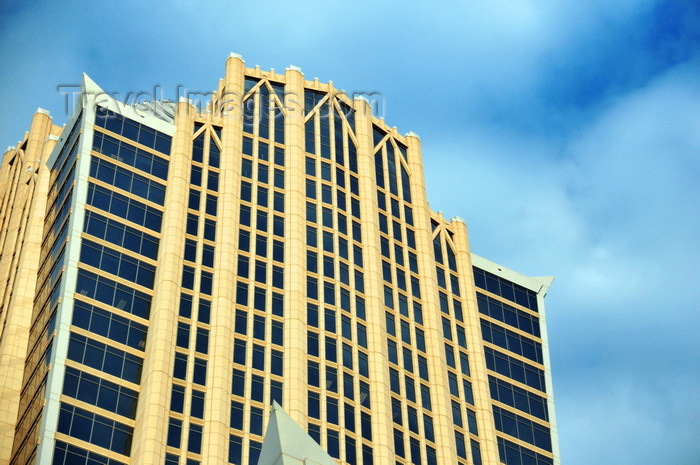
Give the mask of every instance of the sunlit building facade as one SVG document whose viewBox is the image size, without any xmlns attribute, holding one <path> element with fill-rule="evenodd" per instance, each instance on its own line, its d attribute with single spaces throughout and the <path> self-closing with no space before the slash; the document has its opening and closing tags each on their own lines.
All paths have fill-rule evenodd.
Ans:
<svg viewBox="0 0 700 465">
<path fill-rule="evenodd" d="M 469 464 L 546 465 L 559 463 L 543 299 L 552 278 L 528 278 L 471 253 L 464 221 L 431 211 L 426 196 L 420 140 L 414 133 L 402 135 L 372 114 L 368 98 L 352 98 L 328 84 L 305 80 L 300 68 L 290 67 L 282 74 L 247 68 L 240 56 L 230 55 L 224 76 L 204 109 L 191 100 L 124 106 L 85 76 L 73 113 L 63 128 L 54 125 L 46 111 L 38 111 L 25 138 L 5 152 L 0 173 L 0 364 L 3 381 L 0 393 L 0 464 L 257 464 L 274 401 L 334 459 L 346 464 Z"/>
</svg>

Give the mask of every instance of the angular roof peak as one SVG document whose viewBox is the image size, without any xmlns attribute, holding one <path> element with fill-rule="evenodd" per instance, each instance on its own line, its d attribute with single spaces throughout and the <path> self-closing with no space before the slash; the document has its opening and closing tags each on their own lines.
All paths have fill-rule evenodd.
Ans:
<svg viewBox="0 0 700 465">
<path fill-rule="evenodd" d="M 261 452 L 257 465 L 337 465 L 336 461 L 311 438 L 303 428 L 292 419 L 277 402 L 273 402 L 273 408 L 265 435 Z"/>
</svg>

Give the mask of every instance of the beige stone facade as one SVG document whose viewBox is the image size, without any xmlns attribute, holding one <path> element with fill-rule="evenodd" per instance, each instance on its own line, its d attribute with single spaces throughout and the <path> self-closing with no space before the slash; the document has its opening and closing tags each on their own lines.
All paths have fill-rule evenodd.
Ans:
<svg viewBox="0 0 700 465">
<path fill-rule="evenodd" d="M 367 98 L 353 98 L 329 84 L 306 80 L 301 70 L 292 66 L 283 73 L 247 68 L 241 57 L 233 54 L 226 61 L 225 74 L 205 108 L 194 101 L 153 102 L 149 108 L 123 107 L 85 76 L 80 101 L 62 131 L 43 110 L 36 114 L 26 139 L 5 153 L 0 174 L 0 324 L 0 396 L 0 463 L 200 464 L 256 464 L 274 400 L 340 464 L 559 464 L 543 299 L 552 278 L 528 278 L 472 254 L 463 220 L 447 220 L 428 206 L 420 138 L 412 133 L 402 135 L 374 116 Z"/>
</svg>

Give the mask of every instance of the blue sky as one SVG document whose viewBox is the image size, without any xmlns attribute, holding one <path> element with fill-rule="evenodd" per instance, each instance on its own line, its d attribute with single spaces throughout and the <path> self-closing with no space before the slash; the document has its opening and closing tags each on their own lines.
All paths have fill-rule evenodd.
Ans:
<svg viewBox="0 0 700 465">
<path fill-rule="evenodd" d="M 175 97 L 180 84 L 191 91 L 211 91 L 223 75 L 225 59 L 231 51 L 242 54 L 248 65 L 281 70 L 291 64 L 301 67 L 308 79 L 316 77 L 352 92 L 379 92 L 383 96 L 386 121 L 403 133 L 413 131 L 421 136 L 430 207 L 467 220 L 473 252 L 532 276 L 557 275 L 546 299 L 562 458 L 564 465 L 644 465 L 700 463 L 700 337 L 700 284 L 697 270 L 700 248 L 700 4 L 692 1 L 532 1 L 523 0 L 407 2 L 191 2 L 26 2 L 6 0 L 0 6 L 0 140 L 13 146 L 27 128 L 37 106 L 49 109 L 58 125 L 65 122 L 65 99 L 56 86 L 78 84 L 83 71 L 107 91 L 123 94 L 161 87 L 166 96 Z"/>
</svg>

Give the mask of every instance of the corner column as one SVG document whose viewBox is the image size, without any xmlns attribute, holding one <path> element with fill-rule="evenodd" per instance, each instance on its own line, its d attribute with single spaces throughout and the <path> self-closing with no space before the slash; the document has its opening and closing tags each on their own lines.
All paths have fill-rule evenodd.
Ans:
<svg viewBox="0 0 700 465">
<path fill-rule="evenodd" d="M 438 387 L 431 389 L 432 412 L 433 414 L 437 462 L 441 464 L 455 464 L 457 460 L 449 391 L 445 388 L 448 384 L 441 320 L 438 297 L 438 288 L 434 258 L 432 254 L 431 215 L 425 188 L 420 137 L 410 132 L 406 138 L 408 163 L 410 170 L 410 181 L 413 204 L 421 293 L 425 311 L 423 315 L 428 358 L 431 362 L 428 366 L 428 372 L 432 385 Z"/>
<path fill-rule="evenodd" d="M 56 137 L 48 139 L 52 125 L 48 112 L 40 109 L 34 116 L 29 133 L 24 163 L 20 168 L 19 179 L 4 181 L 8 183 L 16 181 L 22 190 L 16 194 L 15 199 L 24 197 L 23 201 L 14 206 L 18 209 L 10 214 L 9 230 L 3 245 L 8 259 L 13 257 L 5 248 L 15 241 L 15 248 L 20 247 L 16 273 L 12 282 L 11 261 L 1 268 L 0 274 L 7 276 L 6 286 L 12 286 L 12 299 L 6 301 L 4 325 L 0 339 L 0 373 L 3 373 L 3 381 L 0 385 L 0 463 L 9 463 L 11 457 L 15 426 L 18 418 L 25 363 L 27 353 L 36 287 L 50 178 L 50 171 L 45 164 L 56 143 Z M 0 288 L 0 295 L 11 295 L 5 291 Z M 20 224 L 26 221 L 25 225 L 22 229 Z"/>
<path fill-rule="evenodd" d="M 202 454 L 204 465 L 224 464 L 228 462 L 231 397 L 231 382 L 233 358 L 235 308 L 236 273 L 238 250 L 238 214 L 240 207 L 239 199 L 242 140 L 242 110 L 241 105 L 244 89 L 244 77 L 245 63 L 239 55 L 231 54 L 227 61 L 221 96 L 215 109 L 221 111 L 223 120 L 219 194 L 216 235 L 215 268 L 212 300 L 209 354 L 206 385 L 207 391 L 205 402 Z"/>
<path fill-rule="evenodd" d="M 175 118 L 176 131 L 173 137 L 169 163 L 168 180 L 165 199 L 156 273 L 142 376 L 132 447 L 132 464 L 159 464 L 164 460 L 167 437 L 168 421 L 177 325 L 177 309 L 179 305 L 180 284 L 182 273 L 190 163 L 192 147 L 192 135 L 194 108 L 186 101 L 180 100 Z"/>
<path fill-rule="evenodd" d="M 374 147 L 372 129 L 372 115 L 369 103 L 363 99 L 356 99 L 354 103 L 355 107 L 355 132 L 358 142 L 357 153 L 359 177 L 360 208 L 362 221 L 363 255 L 365 272 L 367 333 L 369 352 L 370 403 L 372 415 L 372 430 L 374 463 L 381 464 L 395 463 L 390 379 L 388 370 L 387 341 L 386 323 L 383 296 L 382 260 L 380 245 L 377 198 L 374 159 Z"/>
<path fill-rule="evenodd" d="M 466 291 L 462 293 L 461 301 L 464 311 L 466 327 L 470 369 L 481 452 L 482 462 L 486 464 L 500 462 L 495 426 L 491 403 L 491 398 L 480 323 L 480 317 L 476 297 L 476 291 L 466 223 L 458 219 L 452 219 L 451 226 L 454 232 L 453 240 L 456 248 L 455 250 L 460 287 Z"/>
<path fill-rule="evenodd" d="M 291 67 L 286 70 L 285 103 L 287 110 L 285 121 L 286 190 L 285 195 L 285 267 L 284 284 L 285 288 L 284 381 L 283 407 L 293 420 L 307 430 L 307 399 L 305 393 L 307 389 L 306 302 L 306 261 L 305 164 L 304 100 L 305 83 L 303 73 L 297 68 Z"/>
</svg>

